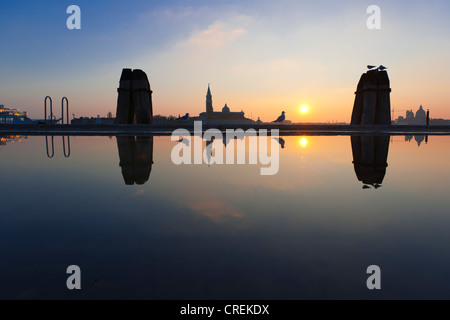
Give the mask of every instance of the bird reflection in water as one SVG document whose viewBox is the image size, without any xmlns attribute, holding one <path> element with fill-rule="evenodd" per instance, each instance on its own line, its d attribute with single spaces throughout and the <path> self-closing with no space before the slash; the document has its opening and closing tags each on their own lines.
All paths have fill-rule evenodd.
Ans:
<svg viewBox="0 0 450 320">
<path fill-rule="evenodd" d="M 277 137 L 279 138 L 272 138 L 275 140 L 279 143 L 282 149 L 285 147 L 285 140 L 281 137 Z"/>
<path fill-rule="evenodd" d="M 376 189 L 380 188 L 386 173 L 389 144 L 390 136 L 352 136 L 351 141 L 353 156 L 354 169 L 358 180 L 364 184 L 362 188 L 367 189 L 373 188 Z"/>
<path fill-rule="evenodd" d="M 133 184 L 142 185 L 148 181 L 151 171 L 153 162 L 153 136 L 127 136 L 123 137 L 118 135 L 117 140 L 120 163 L 120 167 L 122 168 L 122 174 L 126 185 L 135 185 Z"/>
</svg>

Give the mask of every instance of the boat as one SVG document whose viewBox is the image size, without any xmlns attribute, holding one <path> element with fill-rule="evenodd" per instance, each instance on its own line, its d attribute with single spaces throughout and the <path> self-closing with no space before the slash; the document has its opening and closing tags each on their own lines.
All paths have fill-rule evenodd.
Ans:
<svg viewBox="0 0 450 320">
<path fill-rule="evenodd" d="M 20 111 L 19 109 L 7 108 L 3 105 L 0 105 L 0 124 L 33 124 L 36 122 L 28 118 L 28 113 L 26 112 Z"/>
<path fill-rule="evenodd" d="M 33 120 L 28 117 L 28 113 L 20 110 L 21 109 L 8 108 L 3 105 L 0 105 L 0 124 L 56 124 L 62 119 L 46 119 L 48 120 L 43 119 Z"/>
</svg>

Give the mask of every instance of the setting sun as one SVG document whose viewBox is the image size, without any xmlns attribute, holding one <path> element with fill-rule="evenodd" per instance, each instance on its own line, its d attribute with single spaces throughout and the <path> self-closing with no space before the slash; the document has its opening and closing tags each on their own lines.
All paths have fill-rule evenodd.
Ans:
<svg viewBox="0 0 450 320">
<path fill-rule="evenodd" d="M 299 140 L 299 145 L 300 143 L 301 147 L 305 148 L 306 147 L 308 142 L 306 138 L 304 137 L 303 137 Z"/>
<path fill-rule="evenodd" d="M 300 112 L 303 113 L 307 113 L 308 112 L 308 108 L 305 104 L 304 106 L 300 107 Z"/>
</svg>

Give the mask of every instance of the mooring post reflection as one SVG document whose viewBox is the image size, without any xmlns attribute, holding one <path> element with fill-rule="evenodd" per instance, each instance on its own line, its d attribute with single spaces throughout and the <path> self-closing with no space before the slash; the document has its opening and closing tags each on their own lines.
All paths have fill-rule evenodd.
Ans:
<svg viewBox="0 0 450 320">
<path fill-rule="evenodd" d="M 140 185 L 145 184 L 148 180 L 151 172 L 153 161 L 153 136 L 149 137 L 150 136 L 118 136 L 117 139 L 118 149 L 120 162 L 119 164 L 122 169 L 122 174 L 126 185 L 133 185 L 135 184 Z"/>
<path fill-rule="evenodd" d="M 371 185 L 376 189 L 380 187 L 386 174 L 388 152 L 390 136 L 352 136 L 351 139 L 354 169 L 358 179 L 360 181 L 364 184 L 363 188 L 368 189 Z"/>
</svg>

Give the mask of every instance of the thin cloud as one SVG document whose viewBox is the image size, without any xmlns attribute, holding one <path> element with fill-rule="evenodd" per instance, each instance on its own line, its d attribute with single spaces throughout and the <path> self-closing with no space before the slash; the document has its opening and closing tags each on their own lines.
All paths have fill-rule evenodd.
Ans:
<svg viewBox="0 0 450 320">
<path fill-rule="evenodd" d="M 214 23 L 205 30 L 197 32 L 193 35 L 187 40 L 187 44 L 202 46 L 216 47 L 220 47 L 230 43 L 234 41 L 237 37 L 246 33 L 248 30 L 241 28 L 234 29 L 230 31 L 225 30 L 226 26 L 222 23 Z"/>
</svg>

